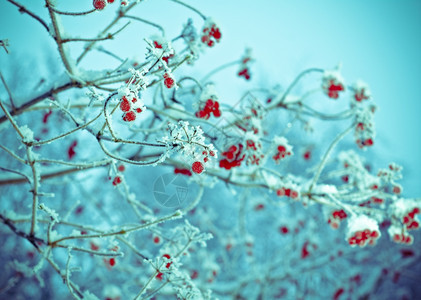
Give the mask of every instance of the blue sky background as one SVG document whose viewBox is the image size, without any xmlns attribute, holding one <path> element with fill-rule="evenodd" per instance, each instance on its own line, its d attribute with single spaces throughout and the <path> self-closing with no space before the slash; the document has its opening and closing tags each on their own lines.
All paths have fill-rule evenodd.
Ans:
<svg viewBox="0 0 421 300">
<path fill-rule="evenodd" d="M 284 86 L 290 83 L 299 72 L 310 67 L 333 68 L 341 61 L 343 77 L 350 84 L 357 79 L 362 79 L 370 85 L 375 102 L 379 107 L 376 117 L 377 135 L 375 147 L 369 150 L 368 155 L 376 154 L 374 165 L 384 166 L 392 160 L 404 166 L 404 195 L 408 197 L 421 196 L 421 117 L 421 82 L 419 74 L 421 67 L 421 1 L 415 1 L 312 1 L 214 1 L 191 1 L 187 2 L 219 22 L 223 36 L 221 43 L 206 53 L 196 65 L 197 74 L 203 74 L 202 70 L 211 69 L 216 65 L 238 59 L 242 54 L 245 47 L 251 47 L 256 61 L 253 67 L 253 80 L 247 83 L 240 79 L 227 83 L 223 75 L 233 73 L 227 69 L 214 79 L 220 86 L 219 90 L 226 99 L 238 99 L 245 88 L 263 86 L 268 87 L 279 83 Z M 5 1 L 0 1 L 0 39 L 9 38 L 11 54 L 0 53 L 0 69 L 11 83 L 18 98 L 28 92 L 27 86 L 33 76 L 24 69 L 35 64 L 36 76 L 49 74 L 48 53 L 55 55 L 53 43 L 43 28 L 28 16 L 19 14 L 16 8 Z M 145 2 L 137 12 L 141 16 L 165 26 L 167 37 L 175 37 L 188 17 L 192 17 L 197 27 L 203 25 L 200 17 L 183 7 L 169 1 L 157 0 Z M 133 53 L 133 48 L 139 47 L 139 59 L 143 58 L 144 44 L 142 38 L 157 31 L 153 28 L 141 24 L 128 29 L 118 40 L 104 43 L 109 49 L 119 49 L 120 53 Z M 63 17 L 63 22 L 69 33 L 82 36 L 94 36 L 99 25 L 107 24 L 115 11 L 116 5 L 111 6 L 93 16 L 82 18 L 75 24 L 72 18 Z M 57 7 L 74 11 L 83 11 L 91 8 L 91 0 L 57 1 Z M 41 0 L 20 1 L 47 19 Z M 100 53 L 87 57 L 84 67 L 99 66 L 103 58 Z M 21 74 L 25 80 L 12 80 L 12 73 Z M 76 56 L 82 44 L 77 44 L 70 52 Z M 4 96 L 4 90 L 1 86 L 0 95 Z M 115 42 L 123 38 L 124 44 Z"/>
</svg>

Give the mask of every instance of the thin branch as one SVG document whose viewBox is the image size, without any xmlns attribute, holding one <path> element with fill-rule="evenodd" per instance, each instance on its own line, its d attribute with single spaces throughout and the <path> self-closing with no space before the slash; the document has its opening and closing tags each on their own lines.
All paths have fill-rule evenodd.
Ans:
<svg viewBox="0 0 421 300">
<path fill-rule="evenodd" d="M 57 44 L 60 56 L 65 67 L 69 74 L 73 74 L 73 70 L 71 65 L 64 50 L 61 34 L 55 12 L 53 11 L 52 7 L 51 0 L 45 0 L 46 4 L 46 6 L 48 9 L 54 31 L 54 34 L 55 40 Z"/>
<path fill-rule="evenodd" d="M 98 119 L 102 114 L 102 112 L 100 112 L 96 117 L 86 123 L 75 128 L 74 129 L 60 135 L 52 138 L 48 140 L 33 142 L 32 144 L 33 146 L 37 146 L 50 143 L 57 140 L 65 137 L 79 130 L 83 129 L 87 127 Z"/>
<path fill-rule="evenodd" d="M 202 17 L 203 20 L 206 20 L 207 19 L 205 15 L 200 12 L 200 11 L 193 7 L 181 1 L 177 0 L 170 0 L 177 3 L 181 5 L 186 7 L 195 12 Z"/>
<path fill-rule="evenodd" d="M 12 173 L 17 174 L 25 178 L 28 182 L 29 183 L 31 183 L 31 181 L 28 176 L 23 173 L 21 173 L 21 172 L 10 169 L 3 167 L 0 166 L 0 170 L 4 170 L 3 171 Z"/>
<path fill-rule="evenodd" d="M 89 235 L 79 235 L 75 236 L 73 235 L 66 237 L 64 237 L 52 242 L 52 245 L 55 245 L 65 240 L 78 239 L 103 238 L 101 237 L 117 236 L 124 235 L 128 233 L 141 230 L 166 221 L 174 219 L 179 218 L 183 215 L 182 214 L 179 210 L 174 213 L 168 216 L 140 225 L 119 230 L 117 231 L 113 231 L 106 233 L 95 234 Z M 122 228 L 126 227 L 122 226 Z"/>
<path fill-rule="evenodd" d="M 68 12 L 60 11 L 53 7 L 50 8 L 55 12 L 55 13 L 63 15 L 76 16 L 86 15 L 94 12 L 98 10 L 94 8 L 91 10 L 83 12 Z"/>
<path fill-rule="evenodd" d="M 53 95 L 69 89 L 75 87 L 81 88 L 82 86 L 80 83 L 76 82 L 69 82 L 65 84 L 56 88 L 52 88 L 48 91 L 38 96 L 18 107 L 18 108 L 14 111 L 8 113 L 12 116 L 18 115 L 22 113 L 28 108 Z M 0 118 L 0 124 L 8 120 L 7 116 L 4 116 Z"/>
<path fill-rule="evenodd" d="M 0 148 L 7 152 L 10 155 L 20 162 L 24 164 L 27 164 L 27 161 L 26 161 L 11 151 L 11 150 L 0 144 Z"/>
<path fill-rule="evenodd" d="M 5 114 L 4 118 L 5 117 L 11 123 L 13 127 L 21 138 L 23 141 L 24 137 L 24 136 L 19 128 L 17 124 L 10 113 L 9 112 L 4 106 L 0 98 L 0 108 L 2 109 Z"/>
<path fill-rule="evenodd" d="M 121 9 L 120 10 L 117 17 L 107 26 L 105 28 L 98 36 L 100 37 L 107 32 L 130 10 L 139 2 L 134 2 L 124 9 L 125 10 Z M 76 65 L 80 63 L 80 62 L 96 43 L 98 41 L 91 41 L 85 48 L 84 50 L 77 59 L 76 61 Z"/>
<path fill-rule="evenodd" d="M 165 36 L 165 32 L 163 28 L 158 24 L 152 22 L 136 16 L 126 15 L 123 17 L 136 20 L 152 26 L 157 28 L 161 31 L 163 36 Z"/>
<path fill-rule="evenodd" d="M 274 103 L 274 106 L 282 106 L 282 105 L 286 98 L 294 87 L 304 75 L 305 75 L 312 72 L 317 72 L 321 73 L 325 71 L 324 70 L 319 68 L 311 68 L 306 70 L 305 70 L 298 75 L 290 85 L 284 93 L 281 98 L 277 103 Z"/>
<path fill-rule="evenodd" d="M 15 107 L 12 95 L 10 90 L 1 72 L 0 73 L 0 78 L 9 96 L 10 103 L 13 111 L 15 111 L 16 107 Z"/>
<path fill-rule="evenodd" d="M 74 42 L 85 42 L 102 41 L 106 40 L 113 39 L 115 35 L 116 35 L 126 28 L 130 23 L 131 22 L 127 22 L 123 27 L 116 31 L 117 32 L 107 34 L 105 37 L 91 38 L 69 38 L 63 39 L 62 38 L 61 43 Z"/>
<path fill-rule="evenodd" d="M 29 15 L 35 19 L 46 29 L 49 34 L 50 32 L 50 31 L 45 21 L 35 14 L 24 7 L 24 6 L 13 0 L 6 0 L 19 8 L 19 12 L 28 14 Z"/>
<path fill-rule="evenodd" d="M 327 150 L 316 172 L 312 182 L 307 193 L 310 194 L 320 175 L 331 153 L 334 148 L 339 142 L 341 140 L 356 126 L 353 123 L 352 125 L 348 127 L 345 131 L 338 135 L 335 139 L 331 144 Z"/>
</svg>

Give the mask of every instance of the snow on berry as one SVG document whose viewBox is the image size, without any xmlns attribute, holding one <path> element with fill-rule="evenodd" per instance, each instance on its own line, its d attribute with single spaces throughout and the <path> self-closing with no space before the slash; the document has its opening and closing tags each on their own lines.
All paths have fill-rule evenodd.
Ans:
<svg viewBox="0 0 421 300">
<path fill-rule="evenodd" d="M 197 109 L 196 117 L 205 119 L 209 119 L 212 113 L 216 117 L 221 117 L 221 112 L 219 106 L 218 96 L 215 90 L 214 85 L 208 83 L 202 90 L 201 95 L 200 93 L 199 101 L 192 105 Z"/>
<path fill-rule="evenodd" d="M 280 161 L 287 157 L 292 155 L 293 154 L 291 145 L 289 145 L 287 139 L 284 137 L 275 137 L 273 141 L 273 146 L 271 146 L 275 148 L 275 154 L 271 157 L 274 159 L 275 163 L 279 164 Z"/>
<path fill-rule="evenodd" d="M 105 284 L 103 291 L 103 295 L 106 300 L 120 300 L 122 295 L 122 293 L 119 287 L 116 286 L 111 284 L 107 284 L 106 286 Z M 107 0 L 109 1 L 111 0 Z"/>
<path fill-rule="evenodd" d="M 345 84 L 343 79 L 341 75 L 338 70 L 326 70 L 323 75 L 322 82 L 322 87 L 323 91 L 327 94 L 327 96 L 333 99 L 337 99 L 339 96 L 339 92 L 341 92 L 345 90 Z"/>
<path fill-rule="evenodd" d="M 354 93 L 353 98 L 356 102 L 360 103 L 364 100 L 367 100 L 371 98 L 371 93 L 367 84 L 360 80 L 358 80 L 353 84 L 352 89 Z"/>
<path fill-rule="evenodd" d="M 391 207 L 389 208 L 391 213 L 401 221 L 405 230 L 414 230 L 419 229 L 420 225 L 420 221 L 417 215 L 419 215 L 421 210 L 421 204 L 415 200 L 411 199 L 404 199 L 402 198 L 395 201 Z"/>
<path fill-rule="evenodd" d="M 210 47 L 214 46 L 215 42 L 219 42 L 222 36 L 219 28 L 216 24 L 211 18 L 207 18 L 205 21 L 202 31 L 201 42 L 209 47 Z"/>
<path fill-rule="evenodd" d="M 380 233 L 377 221 L 364 215 L 357 216 L 353 216 L 348 219 L 348 227 L 347 240 L 349 244 L 353 247 L 357 245 L 363 247 L 368 244 L 369 245 L 374 245 L 381 234 Z"/>
<path fill-rule="evenodd" d="M 137 115 L 146 110 L 146 108 L 143 103 L 143 102 L 138 95 L 138 91 L 142 88 L 133 83 L 136 76 L 133 76 L 127 85 L 122 87 L 118 90 L 118 94 L 120 98 L 120 103 L 119 107 L 123 113 L 122 119 L 126 122 L 132 122 L 136 120 Z"/>
<path fill-rule="evenodd" d="M 219 166 L 222 168 L 224 168 L 228 170 L 234 167 L 239 167 L 244 159 L 245 158 L 245 154 L 243 152 L 243 148 L 244 148 L 243 144 L 239 143 L 240 144 L 230 146 L 227 151 L 223 152 L 221 156 L 225 156 L 225 158 L 221 160 L 220 159 Z"/>
<path fill-rule="evenodd" d="M 246 157 L 246 165 L 259 165 L 261 164 L 264 157 L 262 146 L 260 140 L 260 136 L 254 133 L 255 132 L 247 131 L 244 137 L 245 143 L 244 155 L 245 153 Z"/>
</svg>

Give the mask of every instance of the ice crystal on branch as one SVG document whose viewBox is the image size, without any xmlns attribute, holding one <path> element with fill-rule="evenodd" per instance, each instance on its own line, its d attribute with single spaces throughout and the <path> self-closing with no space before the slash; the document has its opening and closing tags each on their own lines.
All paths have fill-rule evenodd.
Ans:
<svg viewBox="0 0 421 300">
<path fill-rule="evenodd" d="M 208 165 L 212 165 L 212 160 L 217 158 L 217 152 L 212 144 L 206 144 L 203 130 L 198 126 L 190 126 L 189 122 L 183 121 L 179 121 L 179 124 L 168 123 L 168 135 L 161 140 L 165 142 L 169 153 L 178 153 L 182 155 L 183 159 L 191 163 L 192 169 L 193 172 L 199 174 L 203 172 Z"/>
</svg>

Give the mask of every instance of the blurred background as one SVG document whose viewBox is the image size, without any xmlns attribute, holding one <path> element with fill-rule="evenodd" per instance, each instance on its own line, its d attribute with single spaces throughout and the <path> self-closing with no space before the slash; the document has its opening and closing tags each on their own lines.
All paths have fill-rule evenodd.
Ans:
<svg viewBox="0 0 421 300">
<path fill-rule="evenodd" d="M 351 84 L 359 78 L 369 84 L 375 102 L 379 108 L 375 117 L 377 133 L 374 147 L 368 149 L 368 156 L 375 154 L 375 159 L 371 161 L 374 167 L 384 167 L 392 161 L 404 166 L 403 196 L 408 197 L 419 197 L 421 193 L 421 100 L 420 83 L 421 57 L 421 1 L 416 1 L 327 1 L 263 1 L 232 1 L 216 0 L 208 2 L 190 1 L 192 5 L 205 14 L 214 18 L 220 26 L 223 37 L 220 44 L 204 54 L 204 58 L 198 61 L 195 70 L 209 70 L 220 64 L 238 60 L 246 47 L 252 48 L 255 62 L 252 68 L 252 78 L 249 83 L 238 77 L 227 85 L 224 76 L 237 71 L 237 67 L 223 71 L 213 78 L 225 102 L 233 102 L 238 100 L 246 88 L 281 86 L 286 87 L 300 71 L 312 67 L 331 69 L 341 63 L 343 76 L 347 84 Z M 21 79 L 10 83 L 18 97 L 20 92 L 26 93 L 25 85 L 29 84 L 31 75 L 24 72 L 27 66 L 35 63 L 37 73 L 47 75 L 52 70 L 58 71 L 59 66 L 48 66 L 49 57 L 58 55 L 56 49 L 44 29 L 28 16 L 21 15 L 15 7 L 4 0 L 0 1 L 0 39 L 9 38 L 11 55 L 1 51 L 0 56 L 0 67 L 6 78 L 11 78 L 11 68 Z M 156 0 L 142 3 L 145 14 L 141 16 L 162 25 L 169 37 L 176 36 L 181 30 L 180 24 L 186 23 L 187 17 L 191 17 L 200 29 L 201 18 L 187 9 L 170 1 Z M 103 45 L 110 50 L 117 50 L 124 58 L 125 52 L 133 54 L 133 47 L 139 47 L 139 60 L 144 56 L 144 37 L 158 32 L 155 28 L 139 23 L 136 31 L 129 28 L 120 34 L 118 40 L 128 41 L 125 45 L 107 40 Z M 115 12 L 115 7 L 111 5 L 94 16 L 82 17 L 75 23 L 71 17 L 62 17 L 63 24 L 69 34 L 94 36 L 101 24 L 105 25 Z M 92 8 L 92 0 L 74 0 L 70 1 L 57 1 L 57 6 L 64 10 L 75 11 L 84 11 Z M 83 67 L 89 68 L 101 65 L 101 59 L 111 59 L 99 52 L 86 58 Z M 39 1 L 20 1 L 42 16 L 47 16 Z M 83 43 L 76 43 L 71 50 L 74 58 L 81 49 Z M 5 90 L 1 85 L 0 96 L 5 97 Z M 303 92 L 298 85 L 297 92 Z"/>
</svg>

